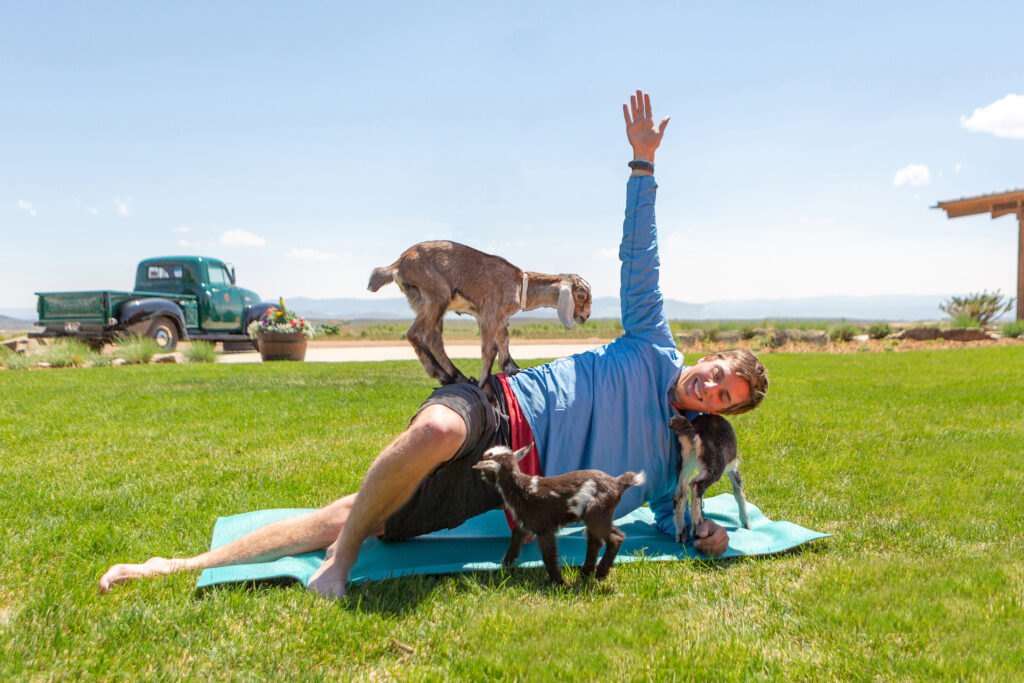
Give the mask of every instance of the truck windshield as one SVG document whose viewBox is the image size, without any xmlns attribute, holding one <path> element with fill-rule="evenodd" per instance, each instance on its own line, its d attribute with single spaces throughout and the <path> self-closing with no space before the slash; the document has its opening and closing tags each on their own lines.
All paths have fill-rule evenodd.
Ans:
<svg viewBox="0 0 1024 683">
<path fill-rule="evenodd" d="M 230 284 L 229 278 L 222 266 L 211 266 L 208 267 L 209 273 L 209 283 L 213 286 L 226 286 Z"/>
</svg>

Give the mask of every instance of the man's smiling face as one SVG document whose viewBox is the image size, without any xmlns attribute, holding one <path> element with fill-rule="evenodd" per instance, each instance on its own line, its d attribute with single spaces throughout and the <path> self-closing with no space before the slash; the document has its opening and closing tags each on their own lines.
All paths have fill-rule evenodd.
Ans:
<svg viewBox="0 0 1024 683">
<path fill-rule="evenodd" d="M 677 381 L 674 391 L 675 404 L 683 409 L 701 412 L 718 413 L 732 406 L 746 402 L 750 396 L 750 387 L 747 381 L 734 373 L 725 360 L 714 360 L 704 357 L 694 366 L 684 369 Z"/>
</svg>

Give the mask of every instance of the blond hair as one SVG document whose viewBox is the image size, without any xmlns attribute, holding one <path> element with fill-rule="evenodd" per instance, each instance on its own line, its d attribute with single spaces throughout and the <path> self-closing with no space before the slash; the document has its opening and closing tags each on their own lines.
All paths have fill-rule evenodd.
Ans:
<svg viewBox="0 0 1024 683">
<path fill-rule="evenodd" d="M 724 415 L 735 415 L 744 413 L 755 408 L 763 401 L 767 394 L 769 384 L 765 367 L 752 352 L 743 349 L 726 351 L 715 353 L 705 358 L 709 360 L 724 360 L 734 374 L 744 379 L 747 383 L 750 390 L 748 399 L 740 404 L 734 405 L 720 411 Z"/>
</svg>

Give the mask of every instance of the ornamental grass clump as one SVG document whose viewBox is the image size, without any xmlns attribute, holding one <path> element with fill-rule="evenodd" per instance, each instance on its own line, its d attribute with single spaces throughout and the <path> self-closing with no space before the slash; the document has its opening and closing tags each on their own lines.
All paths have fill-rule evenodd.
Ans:
<svg viewBox="0 0 1024 683">
<path fill-rule="evenodd" d="M 869 326 L 867 332 L 870 339 L 881 339 L 886 337 L 893 332 L 892 327 L 886 322 L 876 322 Z"/>
<path fill-rule="evenodd" d="M 1006 337 L 1015 338 L 1021 337 L 1024 333 L 1024 319 L 1003 324 L 1000 329 L 1002 335 Z"/>
<path fill-rule="evenodd" d="M 860 333 L 860 328 L 852 323 L 842 322 L 831 327 L 828 332 L 829 338 L 833 341 L 849 342 L 857 335 Z"/>
<path fill-rule="evenodd" d="M 114 355 L 122 360 L 127 364 L 147 364 L 158 353 L 162 350 L 154 339 L 132 335 L 123 339 L 119 340 L 116 344 Z"/>
<path fill-rule="evenodd" d="M 282 298 L 279 298 L 279 307 L 271 307 L 263 317 L 250 323 L 246 330 L 251 337 L 255 337 L 261 333 L 269 332 L 288 333 L 299 333 L 310 339 L 314 337 L 315 332 L 313 326 L 306 320 L 297 316 L 294 312 L 287 309 Z"/>
<path fill-rule="evenodd" d="M 9 370 L 26 370 L 34 366 L 36 362 L 36 358 L 31 355 L 18 353 L 4 346 L 0 346 L 0 366 Z"/>
<path fill-rule="evenodd" d="M 92 363 L 97 354 L 86 344 L 76 339 L 68 338 L 63 338 L 44 348 L 40 354 L 43 361 L 53 367 L 82 367 Z"/>
<path fill-rule="evenodd" d="M 195 341 L 189 343 L 188 347 L 182 351 L 183 355 L 189 363 L 210 363 L 215 362 L 220 353 L 216 350 L 216 344 L 206 341 Z"/>
</svg>

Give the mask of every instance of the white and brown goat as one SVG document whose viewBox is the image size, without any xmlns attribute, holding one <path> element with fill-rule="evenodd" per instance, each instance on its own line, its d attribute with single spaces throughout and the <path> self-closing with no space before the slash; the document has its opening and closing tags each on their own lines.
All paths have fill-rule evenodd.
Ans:
<svg viewBox="0 0 1024 683">
<path fill-rule="evenodd" d="M 484 387 L 496 356 L 502 370 L 511 376 L 520 370 L 509 354 L 508 320 L 515 312 L 543 307 L 556 307 L 561 323 L 570 329 L 589 318 L 591 307 L 591 288 L 583 278 L 574 274 L 553 275 L 524 271 L 502 258 L 451 241 L 428 241 L 411 246 L 391 265 L 373 269 L 367 288 L 374 292 L 392 281 L 396 282 L 417 315 L 406 335 L 428 375 L 446 384 L 469 380 L 452 363 L 445 351 L 442 340 L 443 318 L 447 311 L 472 314 L 477 319 L 481 335 L 482 371 L 479 385 Z"/>
<path fill-rule="evenodd" d="M 680 415 L 672 417 L 668 426 L 677 434 L 682 452 L 682 460 L 674 500 L 674 519 L 677 542 L 685 542 L 696 538 L 696 531 L 703 521 L 703 497 L 706 490 L 726 473 L 730 481 L 738 509 L 741 526 L 750 529 L 742 478 L 738 469 L 739 461 L 735 431 L 726 419 L 718 415 L 704 414 L 691 421 Z M 685 518 L 688 497 L 689 499 L 690 525 L 686 527 Z"/>
<path fill-rule="evenodd" d="M 519 556 L 523 542 L 530 534 L 534 534 L 550 579 L 557 584 L 564 583 L 558 560 L 556 532 L 568 523 L 582 522 L 586 525 L 587 549 L 585 561 L 579 573 L 584 577 L 594 573 L 597 554 L 603 544 L 607 547 L 597 568 L 595 577 L 600 581 L 606 577 L 625 537 L 625 533 L 613 525 L 614 513 L 624 491 L 645 482 L 644 473 L 627 472 L 615 478 L 600 470 L 581 470 L 550 477 L 531 476 L 521 472 L 517 463 L 533 448 L 532 444 L 514 452 L 506 446 L 493 446 L 473 468 L 481 471 L 482 476 L 496 486 L 517 525 L 513 530 L 510 544 L 501 564 L 510 567 Z"/>
</svg>

